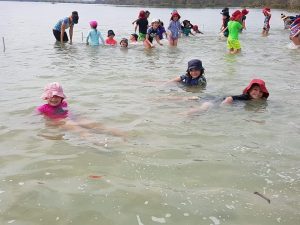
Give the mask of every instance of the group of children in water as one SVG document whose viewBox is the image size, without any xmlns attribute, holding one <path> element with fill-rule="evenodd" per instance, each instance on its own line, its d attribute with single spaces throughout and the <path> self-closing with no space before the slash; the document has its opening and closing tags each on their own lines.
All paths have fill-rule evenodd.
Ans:
<svg viewBox="0 0 300 225">
<path fill-rule="evenodd" d="M 129 44 L 135 44 L 142 41 L 145 48 L 150 48 L 154 47 L 154 39 L 159 45 L 163 45 L 161 39 L 167 38 L 170 46 L 176 46 L 181 35 L 187 36 L 199 33 L 203 34 L 199 29 L 197 25 L 194 25 L 187 19 L 180 22 L 181 17 L 177 10 L 172 11 L 168 27 L 165 30 L 164 23 L 158 19 L 153 19 L 149 25 L 148 19 L 150 15 L 149 11 L 140 10 L 138 17 L 133 23 L 135 26 L 135 32 L 129 36 L 129 40 L 126 38 L 122 38 L 119 43 L 120 47 L 127 48 Z M 234 54 L 241 52 L 241 45 L 239 39 L 239 33 L 241 33 L 243 29 L 246 29 L 246 15 L 250 12 L 245 8 L 242 10 L 236 10 L 230 16 L 229 8 L 224 8 L 221 13 L 223 22 L 220 29 L 222 36 L 227 37 L 227 48 L 229 49 L 229 53 Z M 74 24 L 77 24 L 79 19 L 78 12 L 74 11 L 71 16 L 59 20 L 53 29 L 53 33 L 58 42 L 64 43 L 68 41 L 68 37 L 65 30 L 69 28 L 70 43 L 72 43 L 73 31 Z M 105 45 L 115 46 L 119 44 L 115 38 L 115 34 L 113 30 L 108 30 L 105 41 L 101 33 L 97 28 L 98 24 L 97 21 L 90 21 L 89 24 L 91 29 L 87 35 L 86 42 L 89 45 L 96 46 L 101 44 Z M 300 46 L 300 16 L 292 17 L 281 16 L 285 23 L 285 27 L 290 29 L 290 39 L 296 46 Z M 270 29 L 271 9 L 266 7 L 261 10 L 265 17 L 262 32 L 262 36 L 267 36 Z"/>
<path fill-rule="evenodd" d="M 61 85 L 56 82 L 46 85 L 41 98 L 47 103 L 37 107 L 36 111 L 41 114 L 50 119 L 63 128 L 69 130 L 79 133 L 82 136 L 86 136 L 90 134 L 90 131 L 95 132 L 106 133 L 111 135 L 125 138 L 126 134 L 123 132 L 116 129 L 105 127 L 103 124 L 89 121 L 84 119 L 75 119 L 70 114 L 67 107 L 66 96 Z M 269 97 L 269 93 L 263 80 L 259 79 L 253 79 L 240 95 L 235 95 L 224 98 L 221 104 L 230 104 L 236 101 L 250 101 L 265 100 Z M 172 80 L 172 82 L 179 82 L 188 86 L 196 86 L 205 87 L 207 82 L 204 73 L 204 68 L 200 59 L 193 59 L 188 62 L 186 73 Z M 198 111 L 208 110 L 213 104 L 209 102 L 205 102 L 200 106 L 190 112 L 194 113 Z"/>
<path fill-rule="evenodd" d="M 143 42 L 145 48 L 152 48 L 154 38 L 158 44 L 162 45 L 161 41 L 164 37 L 168 39 L 170 46 L 176 46 L 181 35 L 189 36 L 198 33 L 203 33 L 199 30 L 197 25 L 192 25 L 189 20 L 184 20 L 181 25 L 179 12 L 175 10 L 171 13 L 170 22 L 166 30 L 162 21 L 158 19 L 153 19 L 149 27 L 148 18 L 151 12 L 141 10 L 138 17 L 133 23 L 135 26 L 135 33 L 131 34 L 129 40 L 123 37 L 119 43 L 122 48 L 127 48 L 129 43 Z M 60 84 L 56 82 L 46 85 L 42 97 L 47 103 L 37 108 L 37 112 L 51 119 L 58 120 L 70 118 L 70 116 L 65 99 L 66 97 Z M 246 29 L 246 15 L 250 12 L 246 9 L 236 10 L 230 16 L 228 8 L 224 8 L 221 13 L 223 17 L 223 22 L 221 28 L 221 34 L 227 37 L 227 43 L 230 53 L 235 54 L 241 51 L 241 46 L 238 38 L 243 29 Z M 220 105 L 231 104 L 236 101 L 254 101 L 261 100 L 265 101 L 269 96 L 265 83 L 262 79 L 252 79 L 240 95 L 235 95 L 224 97 Z M 188 62 L 187 69 L 184 74 L 173 79 L 172 82 L 178 82 L 188 86 L 192 86 L 205 87 L 207 83 L 204 73 L 205 70 L 200 59 L 193 59 Z M 69 40 L 65 31 L 69 27 L 70 42 L 72 42 L 73 30 L 74 24 L 78 23 L 79 15 L 75 10 L 71 16 L 60 20 L 54 27 L 53 32 L 56 39 L 62 43 Z M 113 30 L 108 30 L 106 39 L 105 41 L 101 33 L 97 28 L 97 21 L 91 21 L 90 24 L 91 29 L 87 36 L 86 42 L 90 45 L 98 45 L 102 44 L 116 46 L 118 43 L 114 38 L 115 34 Z M 124 136 L 124 133 L 115 129 L 109 129 L 100 124 L 80 120 L 82 121 L 64 123 L 64 126 L 77 131 L 81 131 L 87 129 L 99 130 L 116 136 Z M 300 45 L 300 16 L 292 17 L 281 16 L 285 23 L 285 27 L 291 29 L 290 38 L 296 45 Z M 270 8 L 263 8 L 262 12 L 265 17 L 262 32 L 262 36 L 267 36 L 270 28 L 271 11 Z M 198 109 L 202 110 L 206 110 L 213 104 L 205 101 Z"/>
</svg>

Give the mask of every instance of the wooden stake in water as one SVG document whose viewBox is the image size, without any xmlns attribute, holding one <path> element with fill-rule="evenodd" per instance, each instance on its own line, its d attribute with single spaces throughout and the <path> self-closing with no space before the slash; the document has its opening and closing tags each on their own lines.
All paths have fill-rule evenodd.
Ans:
<svg viewBox="0 0 300 225">
<path fill-rule="evenodd" d="M 4 53 L 6 48 L 5 45 L 5 41 L 4 37 L 2 37 L 3 45 L 3 51 Z"/>
<path fill-rule="evenodd" d="M 82 43 L 83 41 L 83 31 L 82 33 Z"/>
</svg>

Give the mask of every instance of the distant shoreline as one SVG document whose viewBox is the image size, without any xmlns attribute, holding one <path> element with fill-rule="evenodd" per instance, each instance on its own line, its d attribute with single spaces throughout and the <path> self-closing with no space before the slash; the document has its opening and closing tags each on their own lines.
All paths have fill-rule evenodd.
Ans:
<svg viewBox="0 0 300 225">
<path fill-rule="evenodd" d="M 168 8 L 200 8 L 214 8 L 231 7 L 235 8 L 236 7 L 243 7 L 243 5 L 233 5 L 229 6 L 226 4 L 209 4 L 199 3 L 189 4 L 188 6 L 185 4 L 179 4 L 164 2 L 163 2 L 159 4 L 152 3 L 154 4 L 129 4 L 128 1 L 117 2 L 113 1 L 103 0 L 87 1 L 65 0 L 53 0 L 55 1 L 47 0 L 0 0 L 0 1 L 15 2 L 43 2 L 55 4 L 60 3 L 67 3 L 88 4 L 93 4 L 114 5 L 120 6 L 137 7 L 147 7 Z M 268 6 L 275 9 L 283 9 L 292 11 L 296 11 L 300 9 L 300 7 L 293 8 L 281 5 L 275 4 L 276 5 L 270 4 Z M 255 2 L 251 4 L 247 4 L 247 8 L 259 8 L 263 7 L 263 5 L 259 5 Z"/>
</svg>

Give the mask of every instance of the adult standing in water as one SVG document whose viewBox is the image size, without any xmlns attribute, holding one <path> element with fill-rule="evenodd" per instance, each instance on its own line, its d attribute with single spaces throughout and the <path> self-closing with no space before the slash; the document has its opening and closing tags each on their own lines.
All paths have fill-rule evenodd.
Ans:
<svg viewBox="0 0 300 225">
<path fill-rule="evenodd" d="M 79 19 L 78 13 L 77 11 L 73 11 L 71 16 L 60 19 L 56 24 L 53 29 L 53 33 L 57 41 L 61 42 L 61 44 L 65 42 L 68 42 L 70 37 L 70 44 L 72 44 L 73 30 L 74 24 L 77 24 Z M 69 39 L 65 30 L 68 29 L 69 27 Z"/>
</svg>

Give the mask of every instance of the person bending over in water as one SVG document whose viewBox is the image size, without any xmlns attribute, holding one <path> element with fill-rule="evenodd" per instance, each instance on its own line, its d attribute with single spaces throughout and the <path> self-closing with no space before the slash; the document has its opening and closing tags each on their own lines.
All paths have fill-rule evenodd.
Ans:
<svg viewBox="0 0 300 225">
<path fill-rule="evenodd" d="M 187 73 L 176 78 L 171 81 L 180 82 L 189 86 L 201 86 L 205 87 L 207 83 L 204 74 L 204 68 L 202 65 L 202 61 L 197 59 L 193 59 L 188 62 L 188 67 L 186 72 Z"/>
<path fill-rule="evenodd" d="M 153 41 L 154 38 L 159 45 L 163 45 L 160 41 L 158 34 L 159 19 L 153 19 L 151 25 L 151 26 L 147 31 L 146 37 L 144 41 L 144 44 L 145 48 L 154 48 Z"/>
<path fill-rule="evenodd" d="M 64 31 L 69 28 L 70 44 L 72 44 L 73 32 L 74 23 L 75 24 L 77 24 L 79 19 L 78 13 L 77 11 L 73 11 L 71 16 L 65 18 L 58 21 L 54 27 L 53 29 L 53 33 L 57 41 L 61 42 L 61 44 L 62 44 L 69 41 L 69 39 L 67 33 Z"/>
<path fill-rule="evenodd" d="M 100 123 L 90 121 L 83 119 L 77 119 L 70 115 L 68 109 L 68 105 L 65 99 L 66 97 L 60 84 L 56 82 L 54 82 L 46 85 L 44 89 L 43 95 L 41 96 L 47 103 L 36 108 L 37 113 L 43 115 L 47 118 L 51 119 L 54 124 L 59 126 L 64 129 L 73 131 L 79 133 L 83 137 L 90 135 L 92 133 L 104 133 L 116 136 L 125 138 L 125 133 L 116 129 L 107 128 Z"/>
</svg>

